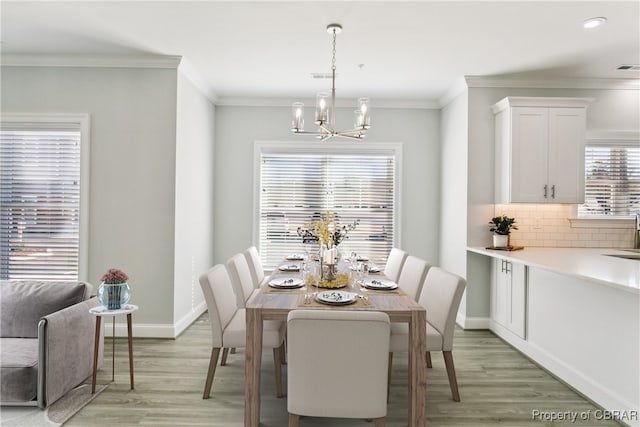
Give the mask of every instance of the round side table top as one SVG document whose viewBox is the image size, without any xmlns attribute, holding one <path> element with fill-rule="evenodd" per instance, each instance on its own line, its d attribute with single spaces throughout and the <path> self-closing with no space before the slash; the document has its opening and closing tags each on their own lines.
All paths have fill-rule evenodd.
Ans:
<svg viewBox="0 0 640 427">
<path fill-rule="evenodd" d="M 92 307 L 89 311 L 90 313 L 97 316 L 113 316 L 125 314 L 129 314 L 139 309 L 138 305 L 129 304 L 125 304 L 121 309 L 110 310 L 103 306 Z"/>
</svg>

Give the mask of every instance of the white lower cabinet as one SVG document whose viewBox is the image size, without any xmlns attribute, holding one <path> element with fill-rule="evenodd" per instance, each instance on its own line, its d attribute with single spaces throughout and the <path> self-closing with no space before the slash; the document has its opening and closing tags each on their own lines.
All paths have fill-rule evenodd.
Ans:
<svg viewBox="0 0 640 427">
<path fill-rule="evenodd" d="M 493 258 L 493 262 L 491 286 L 491 322 L 500 325 L 520 337 L 526 339 L 527 282 L 527 267 L 522 264 L 515 263 L 501 259 Z"/>
</svg>

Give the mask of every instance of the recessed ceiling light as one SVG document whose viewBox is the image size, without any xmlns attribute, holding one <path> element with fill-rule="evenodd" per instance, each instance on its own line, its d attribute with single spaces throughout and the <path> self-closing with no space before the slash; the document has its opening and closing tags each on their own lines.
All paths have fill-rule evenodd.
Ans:
<svg viewBox="0 0 640 427">
<path fill-rule="evenodd" d="M 595 28 L 603 24 L 607 21 L 607 18 L 603 17 L 595 17 L 585 20 L 583 23 L 583 27 L 587 29 Z"/>
</svg>

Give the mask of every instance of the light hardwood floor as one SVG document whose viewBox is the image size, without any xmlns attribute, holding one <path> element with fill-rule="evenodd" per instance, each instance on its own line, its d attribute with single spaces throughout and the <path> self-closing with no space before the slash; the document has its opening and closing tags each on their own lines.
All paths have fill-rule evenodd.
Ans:
<svg viewBox="0 0 640 427">
<path fill-rule="evenodd" d="M 217 368 L 210 400 L 203 400 L 202 396 L 210 352 L 210 330 L 206 313 L 176 340 L 134 339 L 135 390 L 129 390 L 127 347 L 125 339 L 116 339 L 116 364 L 115 381 L 101 394 L 66 423 L 64 427 L 120 426 L 243 426 L 244 350 L 229 356 L 228 365 Z M 568 411 L 579 412 L 599 409 L 488 331 L 466 331 L 456 329 L 453 352 L 462 402 L 453 402 L 441 353 L 432 353 L 433 367 L 427 371 L 427 426 L 556 426 L 618 426 L 616 422 L 595 420 L 551 423 L 532 418 L 533 411 L 560 412 Z M 262 403 L 261 426 L 283 427 L 287 425 L 286 398 L 275 399 L 272 352 L 266 350 L 263 359 Z M 394 365 L 388 410 L 387 426 L 407 426 L 407 369 L 406 354 L 394 354 Z M 373 426 L 364 420 L 346 420 L 303 418 L 300 426 Z M 105 338 L 105 363 L 98 376 L 98 384 L 111 381 L 111 338 Z M 345 368 L 357 360 L 340 360 L 338 354 L 337 361 Z M 333 366 L 329 364 L 311 369 L 324 369 Z"/>
</svg>

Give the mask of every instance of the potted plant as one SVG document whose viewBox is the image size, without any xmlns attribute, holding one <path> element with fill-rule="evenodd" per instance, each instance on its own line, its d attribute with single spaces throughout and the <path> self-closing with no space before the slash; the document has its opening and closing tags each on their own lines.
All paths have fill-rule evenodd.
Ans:
<svg viewBox="0 0 640 427">
<path fill-rule="evenodd" d="M 517 230 L 516 222 L 515 218 L 510 218 L 505 215 L 493 217 L 489 223 L 490 227 L 490 231 L 494 232 L 493 239 L 493 247 L 500 248 L 505 248 L 510 246 L 510 233 L 512 229 Z"/>
<path fill-rule="evenodd" d="M 129 278 L 127 274 L 121 270 L 114 268 L 110 268 L 101 277 L 102 284 L 98 287 L 98 299 L 103 306 L 110 310 L 118 310 L 130 300 L 130 288 L 127 282 Z"/>
</svg>

